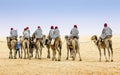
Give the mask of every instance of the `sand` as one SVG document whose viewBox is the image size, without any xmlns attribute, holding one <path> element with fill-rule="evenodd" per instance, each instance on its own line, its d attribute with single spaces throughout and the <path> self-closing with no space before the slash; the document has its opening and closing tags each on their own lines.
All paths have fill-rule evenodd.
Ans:
<svg viewBox="0 0 120 75">
<path fill-rule="evenodd" d="M 90 39 L 90 36 L 86 36 L 84 37 L 80 37 L 80 49 L 82 60 L 83 61 L 79 61 L 78 54 L 75 61 L 72 61 L 72 59 L 66 60 L 66 44 L 64 38 L 62 39 L 63 43 L 62 56 L 62 58 L 60 62 L 56 61 L 51 61 L 53 60 L 49 59 L 46 58 L 47 54 L 47 49 L 45 48 L 44 47 L 43 52 L 42 58 L 41 60 L 32 58 L 31 60 L 26 59 L 8 59 L 8 57 L 9 49 L 7 48 L 6 39 L 4 38 L 0 38 L 0 75 L 120 75 L 120 40 L 120 36 L 113 36 L 112 40 L 113 40 L 114 59 L 114 62 L 105 62 L 104 56 L 102 50 L 102 60 L 101 62 L 97 61 L 99 60 L 99 53 L 97 48 L 94 44 Z M 51 53 L 52 55 L 52 52 Z"/>
</svg>

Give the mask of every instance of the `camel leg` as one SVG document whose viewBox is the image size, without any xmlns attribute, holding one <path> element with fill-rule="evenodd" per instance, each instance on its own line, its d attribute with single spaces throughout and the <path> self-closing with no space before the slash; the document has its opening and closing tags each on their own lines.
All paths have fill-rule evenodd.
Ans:
<svg viewBox="0 0 120 75">
<path fill-rule="evenodd" d="M 72 40 L 73 52 L 73 59 L 74 61 L 76 56 L 75 45 L 75 40 Z"/>
<path fill-rule="evenodd" d="M 38 49 L 36 49 L 36 52 L 35 59 L 37 59 L 38 51 Z"/>
<path fill-rule="evenodd" d="M 58 61 L 61 61 L 61 55 L 62 43 L 60 41 L 57 47 L 56 45 L 57 48 L 56 48 L 58 51 L 58 55 L 59 53 L 58 57 Z"/>
<path fill-rule="evenodd" d="M 79 61 L 82 61 L 80 53 L 80 47 L 78 43 L 78 48 L 75 50 L 77 50 L 76 54 L 77 52 L 79 56 Z"/>
<path fill-rule="evenodd" d="M 69 48 L 67 48 L 67 55 L 66 60 L 70 59 L 69 58 Z"/>
<path fill-rule="evenodd" d="M 105 44 L 107 48 L 108 52 L 108 58 L 110 61 L 110 52 L 109 47 L 110 49 L 109 40 L 107 39 L 105 39 Z"/>
<path fill-rule="evenodd" d="M 107 48 L 108 52 L 108 57 L 110 61 L 110 52 L 109 48 Z"/>
<path fill-rule="evenodd" d="M 76 56 L 76 51 L 74 47 L 73 49 L 73 60 L 75 60 Z"/>
<path fill-rule="evenodd" d="M 24 59 L 26 59 L 26 45 L 24 40 L 23 45 L 24 55 Z M 21 56 L 22 56 L 22 55 L 21 54 Z"/>
<path fill-rule="evenodd" d="M 111 51 L 111 62 L 113 62 L 113 49 L 111 48 L 110 47 Z"/>
<path fill-rule="evenodd" d="M 27 51 L 28 59 L 31 59 L 30 55 L 30 51 L 29 46 L 30 45 L 28 40 L 27 45 Z"/>
<path fill-rule="evenodd" d="M 21 49 L 21 57 L 20 57 L 22 60 L 23 52 L 22 47 Z"/>
<path fill-rule="evenodd" d="M 17 53 L 16 49 L 14 49 L 14 59 L 16 59 L 16 53 Z"/>
<path fill-rule="evenodd" d="M 40 60 L 42 57 L 42 48 L 40 48 Z"/>
<path fill-rule="evenodd" d="M 62 60 L 61 59 L 61 50 L 59 50 L 57 49 L 59 55 L 58 56 L 58 61 Z"/>
<path fill-rule="evenodd" d="M 99 58 L 99 62 L 101 62 L 101 50 L 102 49 L 98 48 L 100 57 Z"/>
<path fill-rule="evenodd" d="M 11 59 L 11 52 L 9 52 L 9 59 Z"/>
<path fill-rule="evenodd" d="M 110 41 L 109 46 L 110 44 L 111 56 L 111 62 L 113 62 L 113 50 L 112 45 L 112 41 Z"/>
<path fill-rule="evenodd" d="M 40 48 L 38 48 L 38 54 L 37 52 L 38 56 L 38 59 L 40 59 Z"/>
<path fill-rule="evenodd" d="M 31 57 L 33 57 L 33 48 L 31 48 Z"/>
<path fill-rule="evenodd" d="M 24 59 L 26 59 L 26 50 L 24 48 Z"/>
<path fill-rule="evenodd" d="M 82 61 L 79 49 L 77 50 L 79 51 L 77 51 L 79 55 L 79 61 Z"/>
<path fill-rule="evenodd" d="M 50 58 L 50 49 L 48 47 L 48 53 L 47 58 Z"/>
<path fill-rule="evenodd" d="M 52 61 L 55 61 L 53 60 L 57 61 L 56 56 L 56 50 L 53 50 L 53 54 Z"/>
<path fill-rule="evenodd" d="M 106 51 L 104 47 L 104 54 L 106 62 L 108 61 L 106 55 Z"/>
<path fill-rule="evenodd" d="M 13 59 L 12 50 L 10 50 L 9 57 L 9 59 Z"/>
<path fill-rule="evenodd" d="M 28 47 L 27 50 L 27 57 L 29 60 L 30 57 Z"/>
</svg>

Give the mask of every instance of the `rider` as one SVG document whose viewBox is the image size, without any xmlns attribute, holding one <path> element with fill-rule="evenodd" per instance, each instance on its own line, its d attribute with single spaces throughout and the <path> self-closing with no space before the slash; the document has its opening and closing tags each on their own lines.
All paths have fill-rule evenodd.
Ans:
<svg viewBox="0 0 120 75">
<path fill-rule="evenodd" d="M 23 39 L 25 39 L 29 40 L 30 34 L 27 29 L 28 28 L 24 28 L 23 35 Z"/>
<path fill-rule="evenodd" d="M 42 41 L 42 30 L 40 26 L 38 26 L 35 32 L 34 32 L 36 40 L 39 40 L 41 45 L 43 46 L 41 47 L 44 47 Z"/>
<path fill-rule="evenodd" d="M 112 29 L 109 27 L 108 26 L 106 22 L 104 25 L 104 27 L 102 31 L 101 37 L 102 41 L 110 40 L 112 37 Z"/>
<path fill-rule="evenodd" d="M 29 27 L 26 27 L 27 31 L 28 29 L 29 35 L 30 33 Z"/>
<path fill-rule="evenodd" d="M 49 32 L 49 37 L 51 43 L 52 39 L 54 39 L 54 26 L 51 26 L 51 28 Z"/>
<path fill-rule="evenodd" d="M 60 32 L 57 25 L 56 27 L 55 25 L 54 36 L 55 39 L 60 37 Z"/>
<path fill-rule="evenodd" d="M 10 35 L 11 41 L 13 39 L 17 40 L 18 34 L 17 30 L 15 30 L 12 28 L 10 28 Z"/>
<path fill-rule="evenodd" d="M 78 25 L 73 25 L 75 26 L 71 29 L 70 33 L 70 37 L 74 39 L 75 38 L 79 39 L 79 34 L 78 36 L 79 32 L 77 26 Z"/>
</svg>

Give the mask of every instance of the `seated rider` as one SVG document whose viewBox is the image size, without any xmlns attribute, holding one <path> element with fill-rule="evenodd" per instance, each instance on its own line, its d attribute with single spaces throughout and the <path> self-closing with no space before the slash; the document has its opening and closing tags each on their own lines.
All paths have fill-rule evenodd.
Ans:
<svg viewBox="0 0 120 75">
<path fill-rule="evenodd" d="M 100 36 L 101 40 L 102 41 L 110 40 L 112 37 L 112 29 L 106 25 L 108 24 L 106 23 L 105 22 L 104 27 L 102 31 L 101 38 Z"/>
<path fill-rule="evenodd" d="M 17 42 L 18 33 L 16 29 L 15 31 L 12 27 L 10 30 L 10 38 L 12 41 L 14 38 Z"/>
<path fill-rule="evenodd" d="M 79 39 L 79 35 L 78 37 L 79 32 L 77 26 L 78 25 L 73 25 L 75 26 L 71 29 L 70 34 L 70 38 L 72 38 L 75 39 L 73 38 Z"/>
</svg>

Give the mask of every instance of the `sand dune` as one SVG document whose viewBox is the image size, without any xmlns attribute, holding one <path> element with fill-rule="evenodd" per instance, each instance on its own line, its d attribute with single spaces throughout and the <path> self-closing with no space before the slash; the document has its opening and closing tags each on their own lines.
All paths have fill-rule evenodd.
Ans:
<svg viewBox="0 0 120 75">
<path fill-rule="evenodd" d="M 66 46 L 64 38 L 62 39 L 63 41 L 62 58 L 62 60 L 60 62 L 56 61 L 51 61 L 51 59 L 48 59 L 46 58 L 47 50 L 46 48 L 43 49 L 43 53 L 42 58 L 41 60 L 35 59 L 34 58 L 30 60 L 26 59 L 8 59 L 8 55 L 9 51 L 7 47 L 6 40 L 5 38 L 0 38 L 0 71 L 0 75 L 120 75 L 120 41 L 120 36 L 115 36 L 112 38 L 113 42 L 114 58 L 114 62 L 105 62 L 105 60 L 103 55 L 102 53 L 102 62 L 98 62 L 99 54 L 97 47 L 96 47 L 92 41 L 90 41 L 90 37 L 80 37 L 80 48 L 81 56 L 83 61 L 80 62 L 77 54 L 77 57 L 75 61 L 72 61 L 72 59 L 66 60 Z M 101 52 L 103 53 L 103 51 Z M 51 53 L 52 55 L 52 52 Z"/>
</svg>

